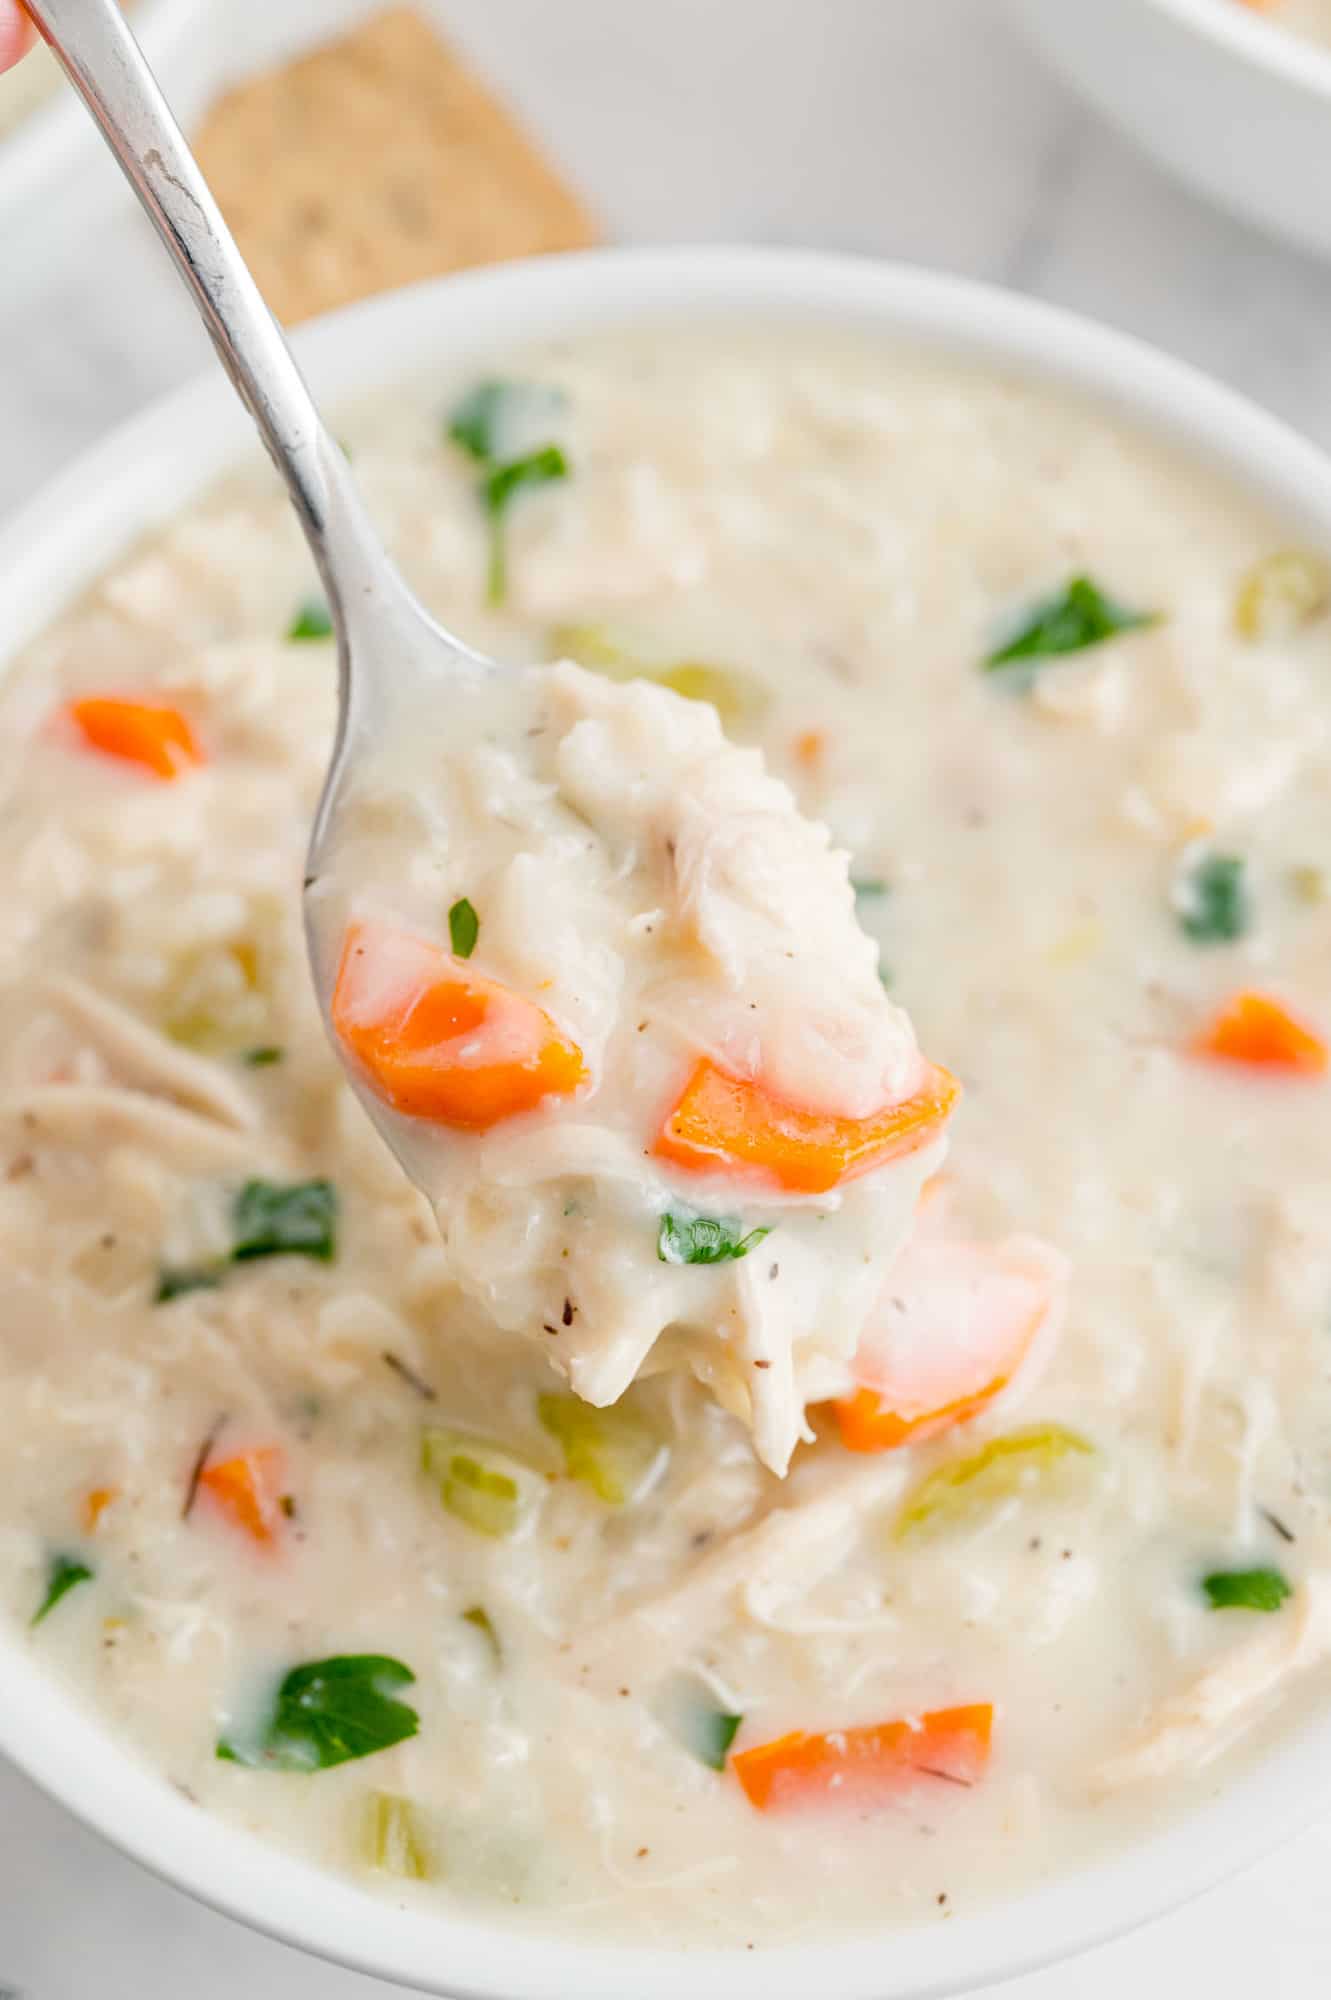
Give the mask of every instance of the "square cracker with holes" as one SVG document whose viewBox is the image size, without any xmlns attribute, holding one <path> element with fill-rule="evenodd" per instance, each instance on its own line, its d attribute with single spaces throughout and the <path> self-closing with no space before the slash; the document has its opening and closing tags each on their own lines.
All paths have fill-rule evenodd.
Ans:
<svg viewBox="0 0 1331 2000">
<path fill-rule="evenodd" d="M 593 219 L 502 106 L 414 10 L 399 7 L 376 15 L 355 31 L 228 93 L 208 112 L 194 144 L 205 173 L 268 301 L 280 319 L 291 323 L 397 285 L 470 265 L 590 245 L 599 237 Z"/>
</svg>

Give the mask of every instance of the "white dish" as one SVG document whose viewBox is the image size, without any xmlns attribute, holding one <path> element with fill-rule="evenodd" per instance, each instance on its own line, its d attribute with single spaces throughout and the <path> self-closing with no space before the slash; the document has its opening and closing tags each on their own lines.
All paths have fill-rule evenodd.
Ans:
<svg viewBox="0 0 1331 2000">
<path fill-rule="evenodd" d="M 258 1928 L 371 1973 L 474 2000 L 674 2000 L 684 1978 L 707 2000 L 801 2000 L 815 1983 L 834 2000 L 918 2000 L 965 1991 L 1070 1953 L 1152 1916 L 1212 1883 L 1310 1820 L 1331 1793 L 1331 1715 L 1293 1730 L 1210 1802 L 1139 1847 L 971 1919 L 813 1950 L 678 1953 L 592 1946 L 510 1933 L 492 1922 L 404 1913 L 207 1818 L 137 1763 L 35 1668 L 23 1643 L 0 1638 L 0 1672 L 8 1696 L 0 1720 L 0 1751 L 122 1849 L 181 1887 Z M 1291 434 L 1223 390 L 1132 342 L 1048 310 L 951 279 L 810 255 L 740 251 L 686 251 L 565 258 L 483 272 L 394 295 L 311 327 L 298 343 L 318 395 L 332 406 L 438 362 L 484 361 L 520 329 L 556 336 L 648 320 L 767 320 L 880 332 L 1088 391 L 1280 506 L 1312 540 L 1331 545 L 1331 464 Z M 124 429 L 68 473 L 0 537 L 9 644 L 16 649 L 128 544 L 202 490 L 248 446 L 246 422 L 220 377 L 185 390 Z"/>
<path fill-rule="evenodd" d="M 1321 255 L 1331 255 L 1331 52 L 1234 0 L 1011 0 L 1012 11 L 1056 69 L 1122 130 L 1192 187 L 1247 219 Z"/>
</svg>

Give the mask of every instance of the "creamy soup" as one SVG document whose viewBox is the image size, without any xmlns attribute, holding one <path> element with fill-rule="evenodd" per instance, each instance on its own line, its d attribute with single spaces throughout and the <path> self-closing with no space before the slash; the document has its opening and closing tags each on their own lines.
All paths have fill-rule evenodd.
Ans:
<svg viewBox="0 0 1331 2000">
<path fill-rule="evenodd" d="M 642 1094 L 616 1083 L 652 1164 L 619 1184 L 606 1161 L 630 1128 L 614 1105 L 585 1157 L 558 1089 L 524 1111 L 503 1165 L 496 1135 L 417 1134 L 441 1175 L 442 1233 L 344 1082 L 311 994 L 298 909 L 305 837 L 333 722 L 333 653 L 294 522 L 271 483 L 236 481 L 129 555 L 15 667 L 0 728 L 7 984 L 0 994 L 0 1418 L 6 1455 L 0 1585 L 16 1639 L 200 1807 L 418 1907 L 501 1906 L 508 1921 L 670 1942 L 753 1944 L 948 1916 L 1034 1882 L 1187 1806 L 1326 1684 L 1317 1667 L 1331 1638 L 1331 1173 L 1326 1144 L 1331 978 L 1331 576 L 1283 521 L 1094 406 L 876 345 L 722 329 L 587 341 L 523 356 L 488 389 L 544 397 L 552 435 L 476 451 L 473 381 L 437 381 L 347 421 L 355 468 L 410 578 L 447 621 L 496 658 L 566 662 L 533 682 L 537 797 L 489 765 L 467 811 L 523 808 L 552 839 L 582 813 L 600 865 L 620 868 L 612 976 L 653 1000 Z M 792 1200 L 652 1151 L 700 1048 L 742 1072 L 734 1021 L 705 1014 L 644 937 L 663 896 L 662 851 L 625 838 L 625 770 L 656 786 L 654 826 L 684 807 L 675 754 L 728 758 L 702 695 L 767 763 L 762 804 L 786 825 L 781 786 L 830 828 L 879 959 L 856 947 L 845 883 L 746 932 L 742 895 L 719 935 L 760 997 L 782 921 L 828 950 L 827 1010 L 864 1008 L 894 1102 L 919 1078 L 910 1027 L 868 989 L 870 970 L 961 1090 L 944 1165 L 925 1147 L 883 1170 L 914 1177 L 915 1224 L 860 1332 L 786 1333 L 786 1416 L 764 1433 L 752 1384 L 765 1307 L 871 1183 Z M 418 842 L 365 798 L 349 856 L 375 894 L 322 900 L 340 951 L 354 922 L 392 924 L 389 999 L 462 964 L 542 1012 L 588 1064 L 567 1101 L 595 1112 L 598 1017 L 573 969 L 607 942 L 579 923 L 572 855 L 523 901 L 466 846 L 465 770 L 427 754 Z M 779 1038 L 762 1049 L 785 1092 L 840 1118 L 865 1111 L 828 1059 Z M 380 1067 L 383 996 L 354 991 L 340 1022 L 377 1112 L 404 1072 Z M 618 1376 L 578 1398 L 583 1295 L 606 1337 L 646 1297 Z"/>
</svg>

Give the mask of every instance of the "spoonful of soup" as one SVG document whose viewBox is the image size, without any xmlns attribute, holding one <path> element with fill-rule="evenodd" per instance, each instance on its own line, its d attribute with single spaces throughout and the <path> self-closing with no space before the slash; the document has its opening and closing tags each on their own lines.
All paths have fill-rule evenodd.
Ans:
<svg viewBox="0 0 1331 2000">
<path fill-rule="evenodd" d="M 334 1044 L 369 1115 L 435 1207 L 456 1278 L 502 1328 L 537 1341 L 567 1388 L 546 1400 L 568 1450 L 640 1373 L 687 1368 L 751 1429 L 758 1456 L 780 1473 L 807 1429 L 806 1405 L 850 1393 L 856 1343 L 940 1157 L 957 1086 L 920 1055 L 908 1018 L 885 994 L 874 946 L 858 925 L 847 861 L 752 750 L 730 744 L 712 704 L 646 681 L 611 682 L 567 661 L 523 669 L 497 666 L 440 625 L 410 591 L 371 527 L 350 470 L 234 243 L 114 0 L 29 0 L 30 11 L 90 110 L 188 286 L 220 357 L 288 487 L 321 577 L 337 642 L 340 726 L 310 845 L 305 892 L 312 970 Z M 570 475 L 570 458 L 554 443 L 510 453 L 498 384 L 483 385 L 454 420 L 454 435 L 475 458 L 492 535 L 487 557 L 490 594 L 503 588 L 502 515 L 517 488 Z"/>
</svg>

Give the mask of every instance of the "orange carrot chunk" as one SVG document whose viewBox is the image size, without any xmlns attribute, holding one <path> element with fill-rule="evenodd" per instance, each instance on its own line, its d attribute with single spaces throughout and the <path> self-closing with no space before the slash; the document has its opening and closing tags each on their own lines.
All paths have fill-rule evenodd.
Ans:
<svg viewBox="0 0 1331 2000">
<path fill-rule="evenodd" d="M 1258 992 L 1248 991 L 1235 995 L 1193 1042 L 1194 1053 L 1234 1064 L 1306 1074 L 1323 1074 L 1328 1068 L 1328 1044 L 1311 1026 L 1299 1020 L 1280 1001 Z"/>
<path fill-rule="evenodd" d="M 539 1006 L 498 983 L 474 974 L 465 963 L 428 941 L 383 924 L 360 922 L 349 927 L 331 1005 L 335 1029 L 356 1057 L 375 1092 L 399 1112 L 460 1129 L 485 1130 L 510 1117 L 536 1109 L 547 1097 L 573 1094 L 588 1078 L 581 1051 Z"/>
<path fill-rule="evenodd" d="M 860 1119 L 803 1110 L 777 1097 L 757 1082 L 732 1075 L 705 1058 L 698 1063 L 654 1143 L 655 1155 L 692 1172 L 755 1170 L 787 1192 L 822 1193 L 929 1143 L 939 1133 L 960 1092 L 955 1080 L 943 1070 L 929 1066 L 919 1089 L 910 1097 Z"/>
<path fill-rule="evenodd" d="M 891 1801 L 925 1776 L 969 1787 L 984 1774 L 989 1760 L 993 1713 L 992 1704 L 975 1704 L 926 1713 L 918 1718 L 819 1733 L 794 1732 L 755 1748 L 732 1754 L 732 1768 L 751 1804 L 764 1811 L 824 1802 L 862 1810 Z"/>
<path fill-rule="evenodd" d="M 833 1405 L 844 1446 L 854 1452 L 874 1453 L 925 1439 L 975 1416 L 1009 1384 L 1022 1364 L 1055 1298 L 1055 1269 L 1015 1244 L 988 1244 L 915 1237 L 893 1265 L 883 1294 L 867 1322 L 852 1367 L 859 1387 Z"/>
<path fill-rule="evenodd" d="M 208 1495 L 214 1506 L 260 1545 L 273 1544 L 282 1514 L 281 1502 L 284 1490 L 284 1457 L 279 1447 L 259 1447 L 227 1459 L 206 1464 L 198 1476 L 198 1492 Z"/>
<path fill-rule="evenodd" d="M 105 755 L 138 765 L 163 780 L 174 780 L 191 767 L 205 763 L 204 755 L 187 719 L 175 708 L 111 698 L 85 698 L 70 703 L 65 713 L 88 746 Z"/>
<path fill-rule="evenodd" d="M 119 1489 L 115 1487 L 100 1487 L 92 1489 L 84 1495 L 80 1512 L 84 1529 L 90 1534 L 96 1531 L 103 1513 L 115 1502 L 119 1495 Z"/>
</svg>

